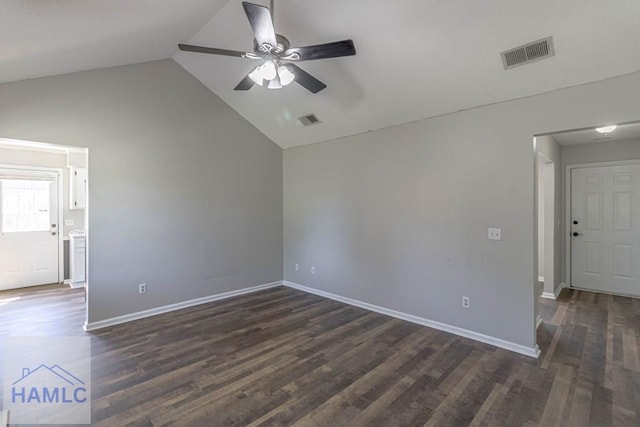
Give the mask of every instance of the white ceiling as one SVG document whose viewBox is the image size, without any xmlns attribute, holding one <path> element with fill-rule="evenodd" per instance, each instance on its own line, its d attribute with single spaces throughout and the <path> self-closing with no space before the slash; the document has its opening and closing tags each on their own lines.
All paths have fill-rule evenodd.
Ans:
<svg viewBox="0 0 640 427">
<path fill-rule="evenodd" d="M 625 140 L 637 140 L 640 144 L 640 123 L 632 123 L 634 124 L 619 125 L 614 131 L 609 134 L 605 135 L 599 133 L 594 129 L 589 129 L 558 133 L 551 136 L 562 146 L 576 145 L 581 144 L 604 142 L 609 142 Z"/>
<path fill-rule="evenodd" d="M 148 61 L 172 57 L 177 49 L 176 44 L 194 35 L 228 0 L 4 0 L 0 0 L 0 82 L 5 82 Z"/>
<path fill-rule="evenodd" d="M 172 57 L 276 143 L 285 148 L 327 140 L 451 112 L 620 75 L 640 70 L 640 2 L 636 0 L 462 0 L 458 1 L 424 0 L 381 1 L 371 0 L 276 0 L 276 27 L 295 47 L 350 38 L 356 43 L 357 56 L 299 63 L 302 67 L 329 86 L 316 96 L 295 84 L 274 92 L 258 86 L 247 92 L 233 92 L 233 88 L 256 64 L 239 58 L 177 52 L 177 42 L 248 51 L 252 46 L 251 30 L 239 0 L 0 0 L 0 82 Z M 550 35 L 554 37 L 556 56 L 505 72 L 502 67 L 499 52 Z M 314 112 L 323 123 L 305 129 L 295 118 Z M 267 6 L 267 0 L 253 0 Z"/>
<path fill-rule="evenodd" d="M 300 63 L 300 66 L 327 84 L 328 88 L 314 96 L 296 84 L 275 92 L 257 86 L 247 92 L 234 92 L 232 87 L 254 67 L 254 62 L 235 58 L 180 52 L 174 57 L 178 62 L 280 146 L 289 147 L 323 141 L 472 107 L 525 96 L 640 70 L 640 2 L 636 0 L 482 0 L 445 1 L 435 0 L 373 1 L 369 0 L 298 0 L 294 1 L 276 0 L 276 30 L 286 36 L 293 45 L 304 45 L 353 38 L 358 56 Z M 239 1 L 229 1 L 189 42 L 203 45 L 244 50 L 252 47 L 251 31 Z M 550 35 L 554 37 L 556 56 L 507 71 L 503 69 L 499 52 Z M 296 118 L 314 112 L 323 124 L 306 128 L 297 123 Z"/>
</svg>

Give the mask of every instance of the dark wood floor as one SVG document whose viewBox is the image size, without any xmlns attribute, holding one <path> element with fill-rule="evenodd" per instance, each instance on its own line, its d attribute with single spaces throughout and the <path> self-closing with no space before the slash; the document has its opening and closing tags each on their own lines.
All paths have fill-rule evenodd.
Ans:
<svg viewBox="0 0 640 427">
<path fill-rule="evenodd" d="M 95 426 L 227 426 L 231 425 L 372 426 L 418 425 L 439 426 L 640 426 L 640 300 L 565 290 L 558 301 L 540 300 L 542 322 L 537 335 L 543 354 L 537 360 L 484 344 L 282 287 L 109 328 L 92 334 L 92 415 Z M 0 335 L 83 335 L 84 308 L 82 291 L 55 286 L 27 291 L 0 292 Z"/>
</svg>

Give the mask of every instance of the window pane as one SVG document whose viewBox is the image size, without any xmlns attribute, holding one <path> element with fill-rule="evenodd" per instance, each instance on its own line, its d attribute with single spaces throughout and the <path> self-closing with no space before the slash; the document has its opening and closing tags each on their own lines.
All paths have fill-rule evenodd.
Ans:
<svg viewBox="0 0 640 427">
<path fill-rule="evenodd" d="M 1 186 L 0 191 L 2 198 L 2 232 L 15 232 L 48 231 L 50 226 L 50 182 L 46 181 L 16 180 L 5 179 L 0 181 Z"/>
</svg>

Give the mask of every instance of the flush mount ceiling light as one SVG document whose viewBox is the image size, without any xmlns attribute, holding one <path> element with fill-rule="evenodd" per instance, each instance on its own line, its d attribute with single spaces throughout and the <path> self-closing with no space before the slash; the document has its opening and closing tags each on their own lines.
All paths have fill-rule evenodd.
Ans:
<svg viewBox="0 0 640 427">
<path fill-rule="evenodd" d="M 617 127 L 617 125 L 610 125 L 608 126 L 600 127 L 595 129 L 598 133 L 603 134 L 608 134 L 614 131 Z"/>
<path fill-rule="evenodd" d="M 271 0 L 270 8 L 247 2 L 242 3 L 246 14 L 254 34 L 254 52 L 246 52 L 182 44 L 177 45 L 183 51 L 221 55 L 252 59 L 264 61 L 252 70 L 233 90 L 245 91 L 251 89 L 254 85 L 265 86 L 270 89 L 279 89 L 295 81 L 312 93 L 316 93 L 324 89 L 326 85 L 293 63 L 282 63 L 282 61 L 291 61 L 295 62 L 356 55 L 356 51 L 352 40 L 345 40 L 329 43 L 295 48 L 291 48 L 288 40 L 282 35 L 275 33 L 273 22 L 274 6 L 274 0 Z"/>
</svg>

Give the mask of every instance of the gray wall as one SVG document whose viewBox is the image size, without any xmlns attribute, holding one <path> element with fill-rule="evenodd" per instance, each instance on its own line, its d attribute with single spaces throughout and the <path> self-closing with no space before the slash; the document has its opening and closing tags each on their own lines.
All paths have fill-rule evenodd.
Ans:
<svg viewBox="0 0 640 427">
<path fill-rule="evenodd" d="M 624 141 L 603 142 L 574 145 L 561 147 L 562 167 L 562 200 L 561 243 L 561 249 L 563 258 L 562 263 L 562 279 L 566 284 L 568 281 L 568 275 L 566 269 L 566 252 L 569 238 L 566 221 L 567 210 L 566 201 L 566 183 L 568 178 L 566 172 L 566 166 L 575 164 L 591 163 L 640 159 L 640 140 L 622 140 Z M 640 119 L 640 113 L 639 113 L 636 119 Z"/>
<path fill-rule="evenodd" d="M 574 164 L 611 161 L 636 159 L 640 159 L 640 140 L 624 140 L 620 141 L 593 143 L 567 146 L 561 147 L 562 162 L 564 166 Z"/>
<path fill-rule="evenodd" d="M 282 276 L 282 151 L 172 60 L 153 62 L 0 85 L 0 137 L 89 147 L 89 321 L 96 321 L 195 298 L 280 280 Z M 148 283 L 148 294 L 139 296 L 136 285 L 141 282 Z"/>
<path fill-rule="evenodd" d="M 594 124 L 631 121 L 640 118 L 640 73 L 430 119 L 319 144 L 284 150 L 285 222 L 285 279 L 322 290 L 453 325 L 530 347 L 535 346 L 535 280 L 534 167 L 533 135 L 590 126 Z M 503 238 L 501 242 L 487 240 L 487 227 L 502 227 Z M 471 309 L 460 308 L 462 295 L 470 296 Z M 317 268 L 316 276 L 309 273 L 311 265 Z M 297 262 L 301 271 L 293 269 Z"/>
</svg>

